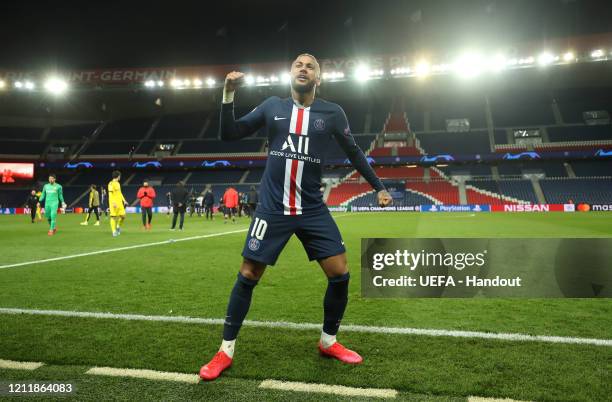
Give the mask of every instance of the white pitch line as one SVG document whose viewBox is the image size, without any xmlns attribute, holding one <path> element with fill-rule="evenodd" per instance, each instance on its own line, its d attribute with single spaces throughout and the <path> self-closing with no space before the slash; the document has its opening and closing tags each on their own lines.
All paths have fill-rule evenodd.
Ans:
<svg viewBox="0 0 612 402">
<path fill-rule="evenodd" d="M 0 269 L 5 269 L 50 262 L 76 258 L 115 252 L 135 249 L 160 245 L 169 244 L 180 242 L 200 239 L 220 236 L 244 232 L 248 231 L 248 229 L 242 229 L 238 230 L 194 236 L 176 239 L 172 239 L 161 241 L 134 245 L 90 252 L 51 258 L 4 265 L 0 265 Z"/>
<path fill-rule="evenodd" d="M 489 398 L 485 397 L 469 396 L 467 402 L 523 402 L 525 401 L 513 400 L 515 399 L 501 398 Z"/>
<path fill-rule="evenodd" d="M 505 341 L 528 342 L 537 342 L 561 344 L 579 344 L 612 347 L 612 339 L 604 339 L 523 334 L 519 333 L 500 333 L 456 330 L 371 326 L 346 324 L 341 327 L 342 331 L 349 332 L 370 333 L 400 335 L 411 335 L 437 337 L 477 338 Z M 151 315 L 69 311 L 9 308 L 0 308 L 0 314 L 20 315 L 19 314 L 50 316 L 72 317 L 137 321 L 172 322 L 191 324 L 216 325 L 222 325 L 225 320 L 218 318 L 203 318 L 183 316 L 163 316 Z M 298 330 L 321 330 L 321 324 L 309 323 L 299 323 L 279 321 L 257 321 L 245 320 L 243 325 L 252 327 L 279 328 Z"/>
<path fill-rule="evenodd" d="M 0 368 L 5 369 L 29 370 L 31 371 L 39 368 L 44 365 L 44 363 L 36 362 L 24 362 L 0 359 Z"/>
<path fill-rule="evenodd" d="M 270 380 L 265 380 L 259 384 L 259 388 L 297 392 L 320 393 L 331 394 L 345 396 L 367 397 L 388 398 L 395 398 L 399 392 L 393 389 L 362 388 L 350 387 L 337 385 L 333 385 L 309 383 L 286 381 Z"/>
<path fill-rule="evenodd" d="M 106 367 L 94 367 L 85 372 L 85 374 L 102 376 L 123 377 L 139 378 L 143 379 L 181 382 L 196 384 L 199 383 L 200 379 L 198 375 L 173 372 L 162 372 L 153 370 L 141 369 L 126 369 Z"/>
</svg>

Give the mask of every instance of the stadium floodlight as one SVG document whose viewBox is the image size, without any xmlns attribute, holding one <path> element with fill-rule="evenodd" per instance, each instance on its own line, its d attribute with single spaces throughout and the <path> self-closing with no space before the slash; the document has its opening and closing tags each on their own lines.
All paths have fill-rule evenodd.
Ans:
<svg viewBox="0 0 612 402">
<path fill-rule="evenodd" d="M 605 53 L 603 49 L 596 49 L 591 52 L 591 57 L 595 59 L 602 58 L 604 57 Z"/>
<path fill-rule="evenodd" d="M 45 89 L 51 93 L 55 95 L 60 95 L 66 92 L 68 88 L 68 85 L 66 81 L 56 77 L 51 77 L 47 79 L 44 85 Z"/>
<path fill-rule="evenodd" d="M 203 83 L 200 79 L 197 78 L 192 81 L 193 82 L 193 86 L 197 88 L 198 88 L 202 87 Z"/>
<path fill-rule="evenodd" d="M 570 62 L 575 60 L 575 56 L 573 52 L 569 51 L 563 54 L 563 60 L 566 62 Z"/>
<path fill-rule="evenodd" d="M 415 73 L 418 77 L 424 77 L 430 74 L 431 68 L 430 64 L 426 61 L 422 60 L 417 63 L 417 64 L 414 69 Z"/>
<path fill-rule="evenodd" d="M 554 62 L 555 60 L 555 56 L 549 52 L 542 52 L 538 57 L 537 61 L 540 66 L 546 66 Z"/>
<path fill-rule="evenodd" d="M 399 67 L 392 70 L 390 71 L 391 75 L 401 75 L 410 74 L 411 70 L 409 67 Z"/>
<path fill-rule="evenodd" d="M 19 89 L 23 88 L 23 84 L 24 85 L 21 81 L 18 81 L 14 82 L 14 84 L 15 88 Z"/>
<path fill-rule="evenodd" d="M 5 81 L 1 80 L 0 81 L 0 89 L 4 89 L 6 86 L 6 85 Z"/>
<path fill-rule="evenodd" d="M 189 79 L 185 79 L 184 81 L 183 79 L 182 85 L 185 87 L 189 87 L 191 85 L 191 81 Z"/>
<path fill-rule="evenodd" d="M 325 80 L 335 80 L 339 79 L 344 78 L 344 74 L 341 72 L 332 71 L 330 72 L 326 72 L 322 74 L 322 79 Z"/>
<path fill-rule="evenodd" d="M 364 82 L 370 79 L 370 75 L 371 73 L 370 69 L 367 65 L 363 64 L 361 64 L 357 66 L 355 70 L 354 75 L 357 80 L 361 82 Z"/>
<path fill-rule="evenodd" d="M 175 78 L 171 80 L 170 85 L 175 88 L 178 88 L 182 86 L 183 84 L 184 83 L 180 80 Z"/>
<path fill-rule="evenodd" d="M 509 62 L 504 55 L 500 54 L 496 54 L 493 58 L 489 60 L 488 66 L 491 71 L 498 72 L 506 68 L 509 64 Z"/>
<path fill-rule="evenodd" d="M 255 78 L 251 75 L 246 75 L 244 79 L 245 79 L 246 86 L 247 85 L 251 85 L 255 83 Z"/>
<path fill-rule="evenodd" d="M 206 83 L 208 87 L 212 87 L 214 86 L 216 82 L 213 78 L 209 77 L 206 81 Z"/>
<path fill-rule="evenodd" d="M 481 55 L 474 53 L 465 53 L 456 60 L 453 64 L 453 69 L 460 77 L 469 78 L 475 77 L 479 75 L 482 71 L 483 63 Z"/>
<path fill-rule="evenodd" d="M 155 81 L 151 80 L 146 80 L 144 84 L 146 88 L 151 88 L 155 86 Z"/>
<path fill-rule="evenodd" d="M 164 86 L 164 82 L 160 80 L 158 82 L 157 80 L 157 85 L 158 87 L 162 87 Z"/>
<path fill-rule="evenodd" d="M 290 83 L 291 79 L 290 74 L 285 72 L 280 75 L 281 77 L 281 82 L 285 83 L 286 84 Z"/>
<path fill-rule="evenodd" d="M 370 71 L 370 76 L 373 77 L 382 77 L 384 74 L 384 70 L 382 69 L 376 69 L 378 70 L 374 70 Z"/>
<path fill-rule="evenodd" d="M 535 61 L 534 57 L 530 56 L 531 57 L 522 58 L 518 60 L 518 64 L 521 65 L 529 65 L 534 63 Z"/>
<path fill-rule="evenodd" d="M 34 83 L 30 81 L 26 81 L 24 84 L 24 88 L 28 90 L 34 90 L 35 88 L 36 87 Z"/>
<path fill-rule="evenodd" d="M 506 66 L 513 67 L 517 65 L 518 63 L 518 59 L 516 58 L 511 58 L 506 61 Z"/>
</svg>

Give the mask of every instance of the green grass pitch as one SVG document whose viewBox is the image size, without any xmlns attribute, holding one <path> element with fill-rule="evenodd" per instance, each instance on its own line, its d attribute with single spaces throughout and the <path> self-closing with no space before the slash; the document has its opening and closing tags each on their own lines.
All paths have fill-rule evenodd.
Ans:
<svg viewBox="0 0 612 402">
<path fill-rule="evenodd" d="M 222 326 L 70 317 L 0 314 L 0 359 L 43 362 L 47 364 L 34 372 L 0 369 L 0 381 L 73 381 L 77 386 L 76 400 L 143 399 L 184 400 L 209 399 L 309 400 L 332 399 L 327 395 L 265 390 L 256 387 L 263 379 L 271 379 L 399 390 L 399 400 L 465 401 L 468 395 L 526 400 L 569 401 L 612 399 L 612 348 L 607 346 L 577 345 L 461 338 L 339 332 L 339 340 L 363 354 L 365 361 L 361 366 L 348 366 L 319 357 L 316 348 L 319 332 L 244 326 L 237 342 L 234 365 L 219 381 L 194 385 L 130 379 L 92 377 L 84 374 L 88 367 L 103 366 L 194 373 L 218 350 Z M 244 217 L 234 224 L 187 217 L 184 232 L 169 232 L 169 217 L 155 214 L 151 233 L 140 230 L 140 216 L 129 214 L 121 236 L 113 239 L 107 219 L 99 227 L 78 225 L 82 216 L 59 215 L 57 236 L 48 237 L 46 222 L 30 224 L 26 216 L 0 216 L 0 266 L 172 239 L 243 230 L 243 232 L 4 269 L 0 269 L 0 308 L 11 308 L 223 318 L 227 299 L 241 260 L 240 255 L 249 221 Z M 359 285 L 360 238 L 365 237 L 612 237 L 612 213 L 495 214 L 443 213 L 351 213 L 335 215 L 346 244 L 352 276 L 349 305 L 343 323 L 348 324 L 515 333 L 612 339 L 612 302 L 607 299 L 361 299 Z M 293 237 L 275 267 L 269 268 L 255 291 L 248 320 L 320 323 L 326 280 L 317 263 L 309 263 L 299 241 Z"/>
</svg>

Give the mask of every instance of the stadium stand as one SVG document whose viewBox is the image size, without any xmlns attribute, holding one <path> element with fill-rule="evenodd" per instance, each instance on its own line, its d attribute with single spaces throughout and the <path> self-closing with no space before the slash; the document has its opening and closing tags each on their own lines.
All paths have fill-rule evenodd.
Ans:
<svg viewBox="0 0 612 402">
<path fill-rule="evenodd" d="M 206 113 L 191 113 L 187 114 L 176 114 L 163 116 L 154 130 L 151 135 L 151 139 L 168 139 L 172 140 L 199 137 L 204 127 L 207 115 Z"/>
<path fill-rule="evenodd" d="M 555 178 L 540 180 L 540 184 L 548 203 L 565 203 L 571 200 L 576 203 L 609 204 L 612 199 L 612 178 Z"/>
<path fill-rule="evenodd" d="M 490 146 L 487 131 L 472 131 L 465 133 L 421 133 L 416 135 L 419 140 L 422 147 L 426 150 L 428 154 L 481 154 L 490 152 Z"/>
<path fill-rule="evenodd" d="M 152 118 L 135 118 L 131 119 L 117 120 L 108 123 L 101 131 L 98 138 L 102 141 L 111 140 L 132 140 L 143 139 L 151 127 L 154 121 Z"/>
</svg>

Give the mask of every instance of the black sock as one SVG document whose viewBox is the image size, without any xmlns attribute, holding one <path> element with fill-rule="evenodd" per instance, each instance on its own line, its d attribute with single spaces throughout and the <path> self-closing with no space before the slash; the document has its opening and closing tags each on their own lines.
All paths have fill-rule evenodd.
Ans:
<svg viewBox="0 0 612 402">
<path fill-rule="evenodd" d="M 348 300 L 348 288 L 350 276 L 348 272 L 340 276 L 328 279 L 328 285 L 324 300 L 324 319 L 323 330 L 326 334 L 333 335 L 337 334 Z"/>
<path fill-rule="evenodd" d="M 257 285 L 258 281 L 248 279 L 239 272 L 237 279 L 231 293 L 229 301 L 224 325 L 223 336 L 223 340 L 235 340 L 243 322 L 249 309 L 254 287 Z"/>
</svg>

